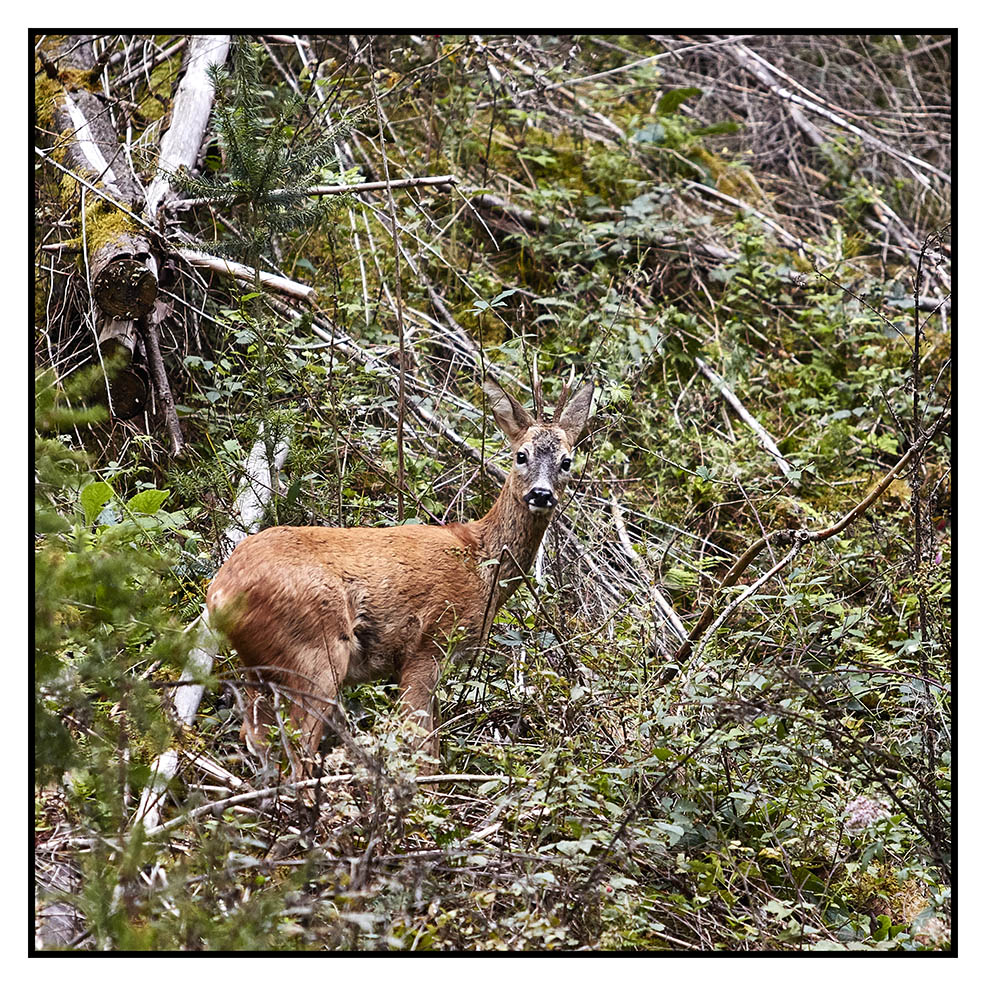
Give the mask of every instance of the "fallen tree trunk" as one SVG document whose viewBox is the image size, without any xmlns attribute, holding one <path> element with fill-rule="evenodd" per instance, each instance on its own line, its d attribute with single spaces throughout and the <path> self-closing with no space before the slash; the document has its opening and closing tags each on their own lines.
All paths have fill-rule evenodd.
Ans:
<svg viewBox="0 0 986 1000">
<path fill-rule="evenodd" d="M 38 127 L 51 135 L 51 158 L 91 185 L 92 190 L 69 178 L 63 188 L 66 205 L 78 198 L 83 245 L 82 266 L 86 268 L 92 297 L 105 319 L 98 335 L 97 351 L 107 377 L 110 409 L 116 416 L 131 416 L 140 411 L 145 393 L 141 392 L 142 380 L 131 371 L 135 345 L 132 320 L 143 317 L 152 306 L 158 290 L 158 269 L 149 238 L 124 209 L 133 206 L 140 190 L 110 121 L 107 106 L 93 90 L 98 80 L 92 36 L 78 35 L 40 46 L 39 59 L 48 75 L 47 100 L 38 101 Z M 105 194 L 106 198 L 92 197 L 92 192 Z"/>
<path fill-rule="evenodd" d="M 59 88 L 53 103 L 54 156 L 115 201 L 132 208 L 139 197 L 139 189 L 109 118 L 108 108 L 92 89 L 97 81 L 92 77 L 96 63 L 91 36 L 70 36 L 46 53 L 57 70 Z M 100 308 L 111 318 L 137 318 L 147 313 L 157 293 L 157 267 L 148 238 L 129 217 L 101 199 L 91 203 L 82 220 L 93 296 Z M 69 185 L 66 196 L 75 196 L 74 185 Z"/>
<path fill-rule="evenodd" d="M 87 234 L 88 259 L 93 297 L 101 309 L 112 318 L 135 319 L 145 316 L 154 303 L 158 288 L 158 268 L 147 237 L 133 229 L 128 221 L 112 232 L 103 227 L 91 237 Z"/>
<path fill-rule="evenodd" d="M 192 168 L 198 159 L 213 104 L 214 89 L 207 72 L 210 65 L 225 63 L 229 48 L 230 35 L 201 35 L 192 37 L 188 43 L 185 73 L 176 89 L 171 110 L 171 125 L 161 140 L 157 171 L 147 190 L 144 214 L 152 226 L 157 226 L 159 209 L 167 207 L 174 199 L 172 180 L 174 172 L 181 167 Z M 160 323 L 172 313 L 171 302 L 159 299 L 144 328 L 144 343 L 157 398 L 161 405 L 170 439 L 172 457 L 180 454 L 184 444 L 174 401 L 160 349 Z"/>
</svg>

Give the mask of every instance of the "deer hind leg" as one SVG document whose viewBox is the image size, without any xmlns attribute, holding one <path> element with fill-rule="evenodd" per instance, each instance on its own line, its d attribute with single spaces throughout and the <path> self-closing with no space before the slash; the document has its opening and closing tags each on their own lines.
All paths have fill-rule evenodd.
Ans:
<svg viewBox="0 0 986 1000">
<path fill-rule="evenodd" d="M 266 591 L 259 588 L 251 603 L 234 622 L 229 635 L 253 682 L 248 688 L 241 736 L 263 761 L 269 759 L 269 751 L 280 744 L 286 753 L 294 776 L 312 768 L 302 766 L 303 758 L 316 758 L 326 719 L 334 717 L 335 698 L 346 677 L 356 645 L 353 635 L 354 610 L 342 585 L 330 576 L 311 572 L 292 588 L 283 586 Z M 300 740 L 290 738 L 274 706 L 285 706 L 293 728 L 300 734 Z"/>
<path fill-rule="evenodd" d="M 262 674 L 258 671 L 252 670 L 248 672 L 248 684 L 244 690 L 244 708 L 240 736 L 250 752 L 254 756 L 266 767 L 270 759 L 270 738 L 271 728 L 276 726 L 276 715 L 268 693 L 269 689 Z"/>
<path fill-rule="evenodd" d="M 400 682 L 401 705 L 404 717 L 415 724 L 421 731 L 416 748 L 424 751 L 428 759 L 419 769 L 420 774 L 437 774 L 439 759 L 438 715 L 435 691 L 439 675 L 439 666 L 432 650 L 422 649 L 408 655 L 401 671 Z"/>
<path fill-rule="evenodd" d="M 344 722 L 336 700 L 347 674 L 352 650 L 350 640 L 340 638 L 348 633 L 341 632 L 335 636 L 324 636 L 321 644 L 299 649 L 281 669 L 282 698 L 290 705 L 289 718 L 299 737 L 297 751 L 289 745 L 292 773 L 310 776 L 314 770 L 326 724 L 337 730 Z"/>
</svg>

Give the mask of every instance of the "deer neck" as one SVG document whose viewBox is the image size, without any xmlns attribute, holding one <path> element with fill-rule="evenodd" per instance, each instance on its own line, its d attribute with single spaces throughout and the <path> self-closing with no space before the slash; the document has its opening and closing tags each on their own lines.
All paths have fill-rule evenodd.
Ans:
<svg viewBox="0 0 986 1000">
<path fill-rule="evenodd" d="M 484 561 L 498 561 L 488 568 L 490 585 L 495 587 L 494 601 L 497 609 L 510 597 L 520 584 L 522 574 L 526 574 L 531 566 L 551 517 L 550 514 L 533 515 L 524 502 L 518 500 L 509 477 L 492 508 L 477 524 Z"/>
</svg>

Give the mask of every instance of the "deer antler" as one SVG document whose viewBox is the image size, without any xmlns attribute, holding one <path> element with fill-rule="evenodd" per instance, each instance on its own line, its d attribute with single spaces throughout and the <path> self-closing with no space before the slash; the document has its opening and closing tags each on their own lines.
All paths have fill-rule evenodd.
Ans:
<svg viewBox="0 0 986 1000">
<path fill-rule="evenodd" d="M 542 387 L 542 382 L 538 370 L 537 353 L 535 350 L 532 360 L 531 387 L 536 419 L 540 420 L 544 420 L 544 403 Z"/>
<path fill-rule="evenodd" d="M 563 412 L 566 405 L 571 394 L 572 385 L 571 380 L 564 385 L 562 389 L 554 410 L 555 417 Z"/>
</svg>

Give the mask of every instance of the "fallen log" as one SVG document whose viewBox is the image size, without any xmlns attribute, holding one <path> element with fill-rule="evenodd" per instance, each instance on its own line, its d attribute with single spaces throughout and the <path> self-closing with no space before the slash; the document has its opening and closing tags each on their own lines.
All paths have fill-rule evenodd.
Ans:
<svg viewBox="0 0 986 1000">
<path fill-rule="evenodd" d="M 158 286 L 158 267 L 149 238 L 127 210 L 139 198 L 139 187 L 111 123 L 106 105 L 94 91 L 99 78 L 92 36 L 78 35 L 46 40 L 39 49 L 38 59 L 48 78 L 38 89 L 37 122 L 39 131 L 49 136 L 51 157 L 63 170 L 63 199 L 67 206 L 78 202 L 82 242 L 80 264 L 87 277 L 87 285 L 103 319 L 97 338 L 96 349 L 107 380 L 109 405 L 115 416 L 132 417 L 141 410 L 147 393 L 142 378 L 131 370 L 136 342 L 133 321 L 144 316 L 155 302 Z"/>
<path fill-rule="evenodd" d="M 91 36 L 68 36 L 45 53 L 58 72 L 57 87 L 51 109 L 53 138 L 52 156 L 119 203 L 132 208 L 139 195 L 139 187 L 110 121 L 106 105 L 92 89 L 96 83 L 92 76 L 96 63 Z M 132 318 L 143 316 L 152 305 L 157 291 L 157 266 L 148 237 L 131 218 L 103 199 L 88 202 L 82 221 L 91 288 L 96 303 L 109 317 Z M 77 184 L 65 184 L 66 202 L 78 195 Z"/>
</svg>

